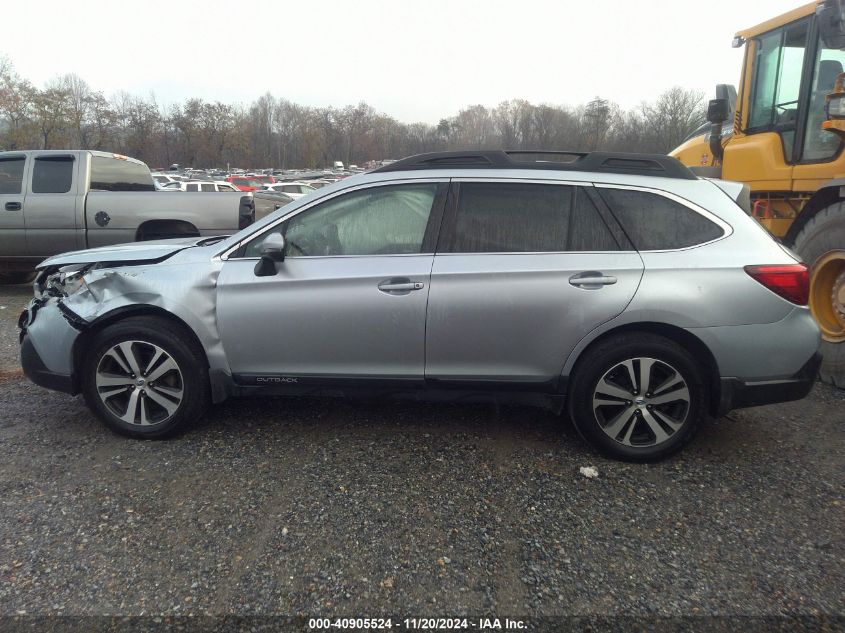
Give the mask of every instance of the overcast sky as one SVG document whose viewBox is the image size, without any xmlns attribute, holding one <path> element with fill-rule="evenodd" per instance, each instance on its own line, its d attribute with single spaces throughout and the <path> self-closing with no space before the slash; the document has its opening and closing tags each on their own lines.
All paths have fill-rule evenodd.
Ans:
<svg viewBox="0 0 845 633">
<path fill-rule="evenodd" d="M 153 94 L 161 105 L 191 97 L 247 104 L 267 91 L 303 105 L 338 106 L 364 101 L 404 122 L 436 122 L 471 104 L 495 105 L 506 99 L 523 98 L 532 102 L 577 105 L 599 95 L 629 108 L 675 85 L 711 93 L 716 83 L 738 83 L 741 51 L 730 48 L 733 33 L 803 4 L 796 0 L 403 0 L 223 1 L 30 0 L 4 3 L 0 54 L 8 56 L 19 73 L 40 86 L 59 74 L 75 73 L 108 96 L 119 90 L 146 96 Z"/>
</svg>

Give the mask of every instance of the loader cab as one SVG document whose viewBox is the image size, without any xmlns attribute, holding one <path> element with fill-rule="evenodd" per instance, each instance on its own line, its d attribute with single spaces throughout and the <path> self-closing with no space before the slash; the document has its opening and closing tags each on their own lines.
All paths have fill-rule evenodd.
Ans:
<svg viewBox="0 0 845 633">
<path fill-rule="evenodd" d="M 840 136 L 821 127 L 826 118 L 825 97 L 832 92 L 837 78 L 845 69 L 845 51 L 835 46 L 844 43 L 828 29 L 819 28 L 824 18 L 812 12 L 813 5 L 802 8 L 809 14 L 768 29 L 765 24 L 745 34 L 740 33 L 736 41 L 746 47 L 744 70 L 740 88 L 740 114 L 737 132 L 746 140 L 727 150 L 724 165 L 724 177 L 751 181 L 760 180 L 759 173 L 768 172 L 767 180 L 772 180 L 769 167 L 776 167 L 776 178 L 785 189 L 793 189 L 791 180 L 817 179 L 830 171 L 817 166 L 836 162 L 844 146 Z M 771 154 L 777 164 L 763 167 L 758 160 L 744 167 L 728 165 L 734 150 L 745 144 L 759 151 L 759 144 L 777 144 L 780 150 Z"/>
<path fill-rule="evenodd" d="M 749 94 L 743 125 L 746 135 L 774 132 L 780 137 L 783 159 L 786 164 L 802 164 L 828 162 L 835 159 L 842 149 L 842 142 L 838 135 L 822 129 L 822 124 L 826 119 L 825 98 L 833 89 L 837 78 L 845 69 L 845 51 L 827 46 L 819 31 L 814 15 L 754 37 L 747 44 L 746 58 L 751 71 L 749 80 L 744 87 Z"/>
</svg>

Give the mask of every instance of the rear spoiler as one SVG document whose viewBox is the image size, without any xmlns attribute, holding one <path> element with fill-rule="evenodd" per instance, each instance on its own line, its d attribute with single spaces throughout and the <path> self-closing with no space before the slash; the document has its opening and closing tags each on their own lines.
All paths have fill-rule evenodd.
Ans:
<svg viewBox="0 0 845 633">
<path fill-rule="evenodd" d="M 751 215 L 752 209 L 751 205 L 750 188 L 747 184 L 733 181 L 722 180 L 715 178 L 703 178 L 711 182 L 719 188 L 735 202 L 746 214 Z"/>
</svg>

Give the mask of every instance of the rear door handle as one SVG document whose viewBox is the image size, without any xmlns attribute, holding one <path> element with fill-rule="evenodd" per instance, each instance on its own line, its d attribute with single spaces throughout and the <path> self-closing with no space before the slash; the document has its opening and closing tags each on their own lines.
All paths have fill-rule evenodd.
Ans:
<svg viewBox="0 0 845 633">
<path fill-rule="evenodd" d="M 586 271 L 572 276 L 568 279 L 571 285 L 585 289 L 599 289 L 607 285 L 617 284 L 617 278 L 613 276 L 609 276 L 596 271 Z"/>
<path fill-rule="evenodd" d="M 383 292 L 389 293 L 406 294 L 411 291 L 424 289 L 424 283 L 420 282 L 413 282 L 408 279 L 402 278 L 393 278 L 388 280 L 383 281 L 378 284 L 378 289 Z"/>
<path fill-rule="evenodd" d="M 5 210 L 10 211 L 20 211 L 22 208 L 22 204 L 19 202 L 7 202 L 5 205 Z"/>
</svg>

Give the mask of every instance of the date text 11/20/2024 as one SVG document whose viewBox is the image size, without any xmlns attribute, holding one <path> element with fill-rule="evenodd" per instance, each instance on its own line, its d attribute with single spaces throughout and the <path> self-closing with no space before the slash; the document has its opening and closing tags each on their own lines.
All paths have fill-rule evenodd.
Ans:
<svg viewBox="0 0 845 633">
<path fill-rule="evenodd" d="M 380 629 L 389 630 L 394 628 L 412 630 L 523 630 L 527 628 L 526 624 L 523 620 L 504 618 L 483 618 L 310 618 L 308 622 L 308 630 L 376 630 Z"/>
</svg>

